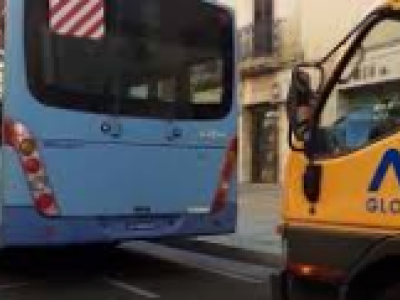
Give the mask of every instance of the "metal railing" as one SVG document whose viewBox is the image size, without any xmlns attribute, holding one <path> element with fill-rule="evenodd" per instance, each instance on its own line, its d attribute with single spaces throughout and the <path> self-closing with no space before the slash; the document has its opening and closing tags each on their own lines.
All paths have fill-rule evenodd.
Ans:
<svg viewBox="0 0 400 300">
<path fill-rule="evenodd" d="M 277 69 L 279 66 L 278 50 L 279 52 L 279 40 L 277 32 L 276 24 L 268 25 L 263 23 L 255 24 L 251 24 L 238 30 L 239 56 L 239 66 L 242 76 L 251 76 L 266 72 L 270 72 Z"/>
<path fill-rule="evenodd" d="M 261 23 L 259 24 L 251 24 L 244 27 L 238 30 L 239 50 L 239 57 L 240 61 L 242 61 L 251 58 L 255 58 L 268 56 L 272 56 L 276 50 L 277 43 L 276 36 L 276 27 L 266 24 Z"/>
</svg>

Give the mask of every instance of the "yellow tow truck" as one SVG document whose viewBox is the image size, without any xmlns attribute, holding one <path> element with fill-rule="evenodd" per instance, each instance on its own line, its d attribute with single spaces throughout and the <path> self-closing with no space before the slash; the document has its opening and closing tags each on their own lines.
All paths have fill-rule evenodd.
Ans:
<svg viewBox="0 0 400 300">
<path fill-rule="evenodd" d="M 287 110 L 290 128 L 289 141 L 291 151 L 286 168 L 282 209 L 283 213 L 281 229 L 284 253 L 284 266 L 279 274 L 271 277 L 272 300 L 320 300 L 327 299 L 350 300 L 400 300 L 400 0 L 389 0 L 377 5 L 337 46 L 319 61 L 299 64 L 294 68 L 287 103 Z"/>
</svg>

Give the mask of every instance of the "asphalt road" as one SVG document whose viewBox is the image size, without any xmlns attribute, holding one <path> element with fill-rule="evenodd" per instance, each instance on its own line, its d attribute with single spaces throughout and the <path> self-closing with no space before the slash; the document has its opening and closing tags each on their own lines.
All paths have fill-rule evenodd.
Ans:
<svg viewBox="0 0 400 300">
<path fill-rule="evenodd" d="M 111 250 L 106 250 L 97 248 L 51 249 L 41 249 L 15 250 L 2 253 L 0 257 L 0 300 L 29 300 L 33 299 L 48 300 L 92 300 L 132 300 L 155 299 L 178 300 L 219 300 L 223 299 L 236 300 L 253 300 L 257 299 L 272 300 L 268 298 L 268 277 L 272 270 L 260 265 L 254 265 L 235 260 L 210 256 L 148 243 L 135 243 Z"/>
</svg>

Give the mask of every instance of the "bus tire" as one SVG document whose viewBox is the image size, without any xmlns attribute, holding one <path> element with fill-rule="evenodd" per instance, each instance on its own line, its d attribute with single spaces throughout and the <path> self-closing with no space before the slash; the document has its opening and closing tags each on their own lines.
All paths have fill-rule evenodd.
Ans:
<svg viewBox="0 0 400 300">
<path fill-rule="evenodd" d="M 100 243 L 92 245 L 93 250 L 94 249 L 107 251 L 109 250 L 113 250 L 119 246 L 120 244 L 120 242 L 103 242 L 105 243 Z"/>
</svg>

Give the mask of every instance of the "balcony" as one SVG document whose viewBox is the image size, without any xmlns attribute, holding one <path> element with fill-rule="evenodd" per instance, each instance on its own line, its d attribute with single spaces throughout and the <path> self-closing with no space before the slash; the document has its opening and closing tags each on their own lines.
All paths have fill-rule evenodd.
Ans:
<svg viewBox="0 0 400 300">
<path fill-rule="evenodd" d="M 267 26 L 264 24 L 252 24 L 242 28 L 238 31 L 239 47 L 239 66 L 242 76 L 249 77 L 261 74 L 275 71 L 280 65 L 277 50 L 279 42 L 277 32 L 277 25 Z"/>
</svg>

